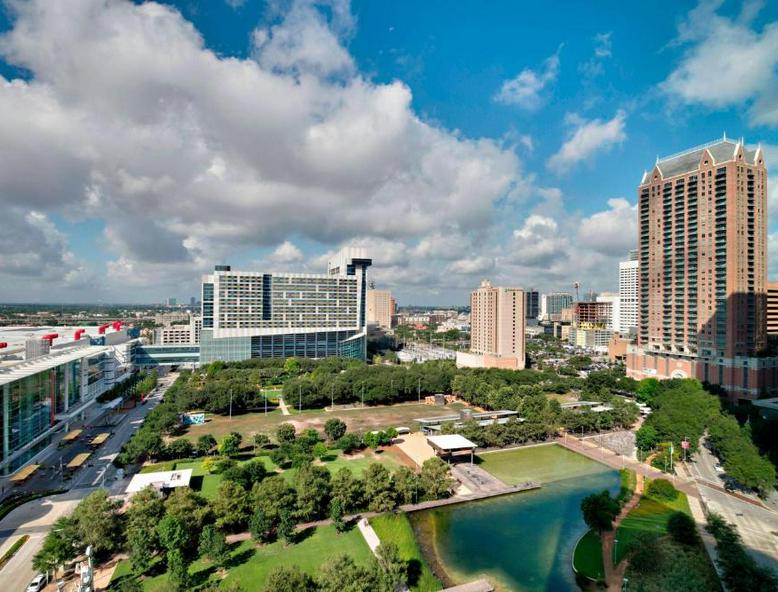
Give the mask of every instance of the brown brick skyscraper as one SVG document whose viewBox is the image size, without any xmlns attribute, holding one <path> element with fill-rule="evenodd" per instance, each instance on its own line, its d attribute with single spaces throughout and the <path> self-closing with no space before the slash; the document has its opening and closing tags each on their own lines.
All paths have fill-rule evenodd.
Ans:
<svg viewBox="0 0 778 592">
<path fill-rule="evenodd" d="M 645 173 L 638 189 L 639 255 L 639 298 L 637 346 L 628 358 L 629 374 L 635 377 L 693 377 L 722 387 L 735 397 L 753 398 L 773 387 L 766 380 L 767 358 L 761 363 L 754 357 L 766 348 L 766 281 L 767 173 L 761 149 L 748 149 L 742 143 L 723 139 L 658 161 L 650 172 Z"/>
</svg>

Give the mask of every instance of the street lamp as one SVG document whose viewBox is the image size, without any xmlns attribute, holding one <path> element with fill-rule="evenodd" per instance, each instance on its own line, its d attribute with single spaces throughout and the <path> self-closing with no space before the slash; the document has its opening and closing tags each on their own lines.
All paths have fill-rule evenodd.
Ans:
<svg viewBox="0 0 778 592">
<path fill-rule="evenodd" d="M 616 560 L 617 558 L 617 551 L 618 539 L 614 538 L 614 555 L 613 559 L 614 567 L 615 568 L 617 564 Z"/>
</svg>

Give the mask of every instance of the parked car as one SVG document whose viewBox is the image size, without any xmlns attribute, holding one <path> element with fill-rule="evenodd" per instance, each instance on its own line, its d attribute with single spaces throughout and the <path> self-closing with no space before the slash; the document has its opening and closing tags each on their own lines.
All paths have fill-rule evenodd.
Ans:
<svg viewBox="0 0 778 592">
<path fill-rule="evenodd" d="M 45 587 L 46 583 L 46 578 L 43 574 L 39 574 L 35 576 L 26 589 L 26 592 L 40 592 Z"/>
</svg>

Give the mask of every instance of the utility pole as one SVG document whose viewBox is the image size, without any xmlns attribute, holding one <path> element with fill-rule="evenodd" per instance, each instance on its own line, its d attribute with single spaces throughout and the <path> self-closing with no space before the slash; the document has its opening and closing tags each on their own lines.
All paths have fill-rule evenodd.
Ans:
<svg viewBox="0 0 778 592">
<path fill-rule="evenodd" d="M 364 407 L 364 382 L 362 385 L 361 402 L 361 406 Z"/>
<path fill-rule="evenodd" d="M 263 391 L 264 397 L 264 412 L 266 416 L 268 411 L 267 406 L 267 392 L 265 391 Z"/>
<path fill-rule="evenodd" d="M 232 416 L 232 411 L 233 393 L 231 388 L 230 393 L 229 413 L 229 418 L 231 422 Z"/>
<path fill-rule="evenodd" d="M 419 377 L 418 382 L 417 391 L 418 399 L 419 404 L 420 402 L 420 386 L 421 378 Z"/>
<path fill-rule="evenodd" d="M 331 410 L 334 411 L 334 381 L 331 386 Z"/>
<path fill-rule="evenodd" d="M 301 413 L 301 384 L 298 384 L 298 413 Z"/>
</svg>

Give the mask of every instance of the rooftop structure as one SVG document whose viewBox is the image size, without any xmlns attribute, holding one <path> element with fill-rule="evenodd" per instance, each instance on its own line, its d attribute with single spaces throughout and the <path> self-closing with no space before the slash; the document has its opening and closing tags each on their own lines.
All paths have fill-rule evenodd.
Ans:
<svg viewBox="0 0 778 592">
<path fill-rule="evenodd" d="M 138 473 L 133 476 L 126 490 L 126 494 L 134 494 L 148 487 L 152 487 L 159 491 L 163 491 L 181 487 L 188 487 L 190 483 L 192 475 L 192 469 L 181 469 L 183 470 L 153 472 L 151 473 Z"/>
</svg>

